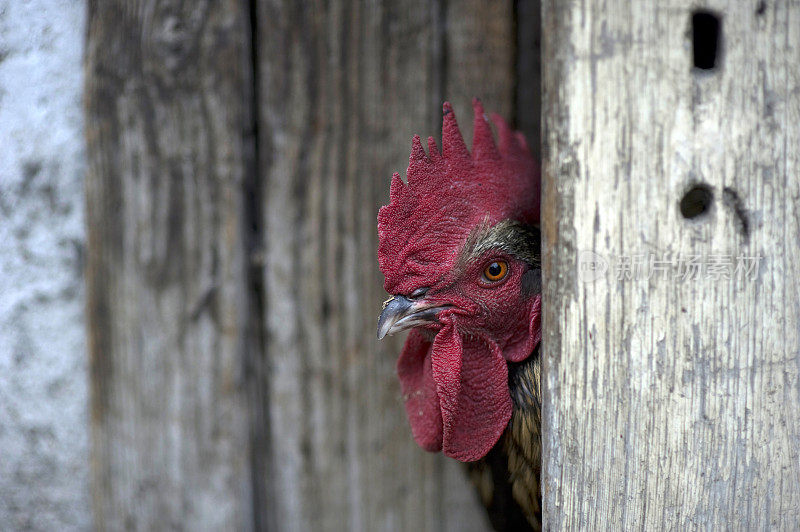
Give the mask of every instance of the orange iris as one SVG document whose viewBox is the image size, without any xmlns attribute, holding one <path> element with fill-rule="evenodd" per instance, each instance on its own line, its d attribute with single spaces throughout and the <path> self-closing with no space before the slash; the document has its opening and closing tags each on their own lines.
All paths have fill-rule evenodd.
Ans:
<svg viewBox="0 0 800 532">
<path fill-rule="evenodd" d="M 504 261 L 494 261 L 487 266 L 484 270 L 483 274 L 486 280 L 490 282 L 494 282 L 498 281 L 502 279 L 507 275 L 508 271 L 508 264 Z"/>
</svg>

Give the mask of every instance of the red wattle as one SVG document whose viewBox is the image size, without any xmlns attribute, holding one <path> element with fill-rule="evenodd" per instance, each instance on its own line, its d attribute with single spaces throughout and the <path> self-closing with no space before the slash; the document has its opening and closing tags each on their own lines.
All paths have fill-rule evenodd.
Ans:
<svg viewBox="0 0 800 532">
<path fill-rule="evenodd" d="M 479 460 L 493 447 L 505 429 L 511 416 L 512 404 L 507 383 L 508 373 L 507 364 L 499 348 L 477 338 L 470 338 L 466 343 L 458 332 L 453 317 L 449 316 L 443 319 L 444 324 L 431 345 L 419 331 L 411 331 L 398 362 L 398 371 L 407 413 L 414 437 L 418 444 L 429 451 L 442 450 L 445 455 L 466 462 Z"/>
<path fill-rule="evenodd" d="M 402 391 L 407 415 L 415 441 L 423 448 L 428 451 L 434 452 L 442 450 L 442 419 L 439 400 L 436 390 L 436 384 L 432 376 L 430 351 L 431 344 L 420 331 L 414 329 L 409 334 L 397 363 L 397 369 Z"/>
<path fill-rule="evenodd" d="M 433 377 L 437 385 L 443 420 L 443 451 L 445 455 L 466 462 L 478 460 L 487 454 L 499 439 L 509 422 L 512 412 L 512 403 L 508 386 L 508 366 L 498 347 L 493 349 L 483 340 L 471 337 L 465 342 L 452 321 L 438 333 L 432 348 L 432 361 Z M 453 373 L 457 367 L 458 374 Z"/>
</svg>

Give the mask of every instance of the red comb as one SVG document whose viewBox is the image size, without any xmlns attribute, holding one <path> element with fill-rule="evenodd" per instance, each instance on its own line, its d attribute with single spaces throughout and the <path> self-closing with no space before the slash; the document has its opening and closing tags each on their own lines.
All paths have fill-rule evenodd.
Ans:
<svg viewBox="0 0 800 532">
<path fill-rule="evenodd" d="M 531 224 L 539 222 L 539 170 L 521 134 L 513 131 L 500 116 L 491 115 L 499 136 L 499 145 L 495 144 L 491 129 L 480 100 L 473 99 L 474 122 L 472 153 L 467 149 L 449 102 L 443 104 L 442 153 L 438 151 L 433 137 L 428 139 L 428 155 L 424 151 L 418 134 L 413 137 L 406 184 L 397 172 L 391 177 L 390 204 L 381 208 L 378 215 L 379 245 L 378 255 L 380 268 L 385 276 L 385 289 L 391 293 L 404 293 L 419 286 L 430 286 L 436 276 L 450 267 L 457 254 L 447 252 L 461 245 L 475 226 L 485 221 L 492 224 L 507 218 Z"/>
</svg>

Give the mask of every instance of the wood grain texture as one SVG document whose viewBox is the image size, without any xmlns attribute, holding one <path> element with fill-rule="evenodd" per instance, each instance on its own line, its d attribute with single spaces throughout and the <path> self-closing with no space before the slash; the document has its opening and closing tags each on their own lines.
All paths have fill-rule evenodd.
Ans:
<svg viewBox="0 0 800 532">
<path fill-rule="evenodd" d="M 800 270 L 798 201 L 800 197 L 800 2 L 704 2 L 722 21 L 721 53 L 714 71 L 692 69 L 691 14 L 696 2 L 548 2 L 543 3 L 544 97 L 544 388 L 544 508 L 547 529 L 796 530 L 800 528 L 800 310 L 797 288 Z M 675 278 L 680 258 L 694 255 L 706 266 L 743 257 L 762 257 L 756 276 L 715 277 L 707 269 L 688 279 Z M 678 204 L 688 187 L 698 182 L 707 184 L 714 196 L 709 211 L 693 220 L 683 218 Z M 650 270 L 653 275 L 617 280 L 618 261 L 639 255 L 667 261 L 666 270 Z M 608 262 L 608 270 L 591 282 L 578 259 L 588 250 Z"/>
<path fill-rule="evenodd" d="M 258 1 L 257 20 L 259 140 L 265 299 L 265 385 L 270 426 L 269 461 L 259 473 L 266 494 L 263 521 L 286 530 L 484 530 L 488 524 L 459 463 L 423 451 L 411 440 L 394 367 L 404 338 L 377 341 L 376 322 L 385 295 L 376 259 L 378 207 L 387 202 L 391 171 L 406 171 L 412 133 L 440 137 L 442 101 L 452 99 L 465 130 L 471 131 L 471 96 L 482 95 L 487 107 L 509 113 L 513 99 L 513 32 L 511 3 L 445 2 Z"/>
<path fill-rule="evenodd" d="M 515 66 L 516 74 L 514 114 L 514 127 L 525 134 L 529 146 L 536 160 L 541 162 L 541 100 L 542 96 L 541 83 L 541 0 L 514 0 L 514 16 L 516 31 L 516 53 Z"/>
<path fill-rule="evenodd" d="M 94 519 L 97 530 L 233 530 L 253 528 L 249 417 L 244 372 L 250 346 L 249 321 L 253 304 L 248 279 L 246 180 L 252 179 L 253 154 L 249 34 L 246 5 L 238 1 L 178 3 L 122 0 L 90 2 L 86 70 L 87 133 L 89 168 L 86 182 L 88 239 L 87 298 L 92 389 L 92 462 Z"/>
<path fill-rule="evenodd" d="M 418 449 L 407 424 L 394 367 L 404 338 L 378 342 L 374 328 L 384 295 L 376 260 L 378 207 L 388 201 L 390 172 L 406 169 L 412 133 L 440 137 L 442 101 L 451 100 L 470 141 L 471 97 L 480 96 L 488 109 L 531 122 L 526 110 L 515 114 L 516 71 L 514 5 L 510 2 L 227 1 L 223 2 L 90 2 L 86 90 L 89 169 L 86 188 L 89 237 L 87 289 L 92 381 L 93 502 L 97 529 L 286 530 L 485 530 L 489 524 L 459 463 Z"/>
</svg>

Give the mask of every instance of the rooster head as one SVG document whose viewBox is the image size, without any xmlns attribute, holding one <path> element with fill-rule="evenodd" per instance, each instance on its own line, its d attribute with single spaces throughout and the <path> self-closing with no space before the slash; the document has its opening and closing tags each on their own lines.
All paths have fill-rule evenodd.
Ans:
<svg viewBox="0 0 800 532">
<path fill-rule="evenodd" d="M 444 104 L 441 153 L 433 138 L 429 138 L 427 155 L 417 135 L 413 139 L 406 184 L 396 172 L 391 178 L 390 203 L 380 209 L 378 216 L 379 266 L 385 277 L 384 287 L 392 296 L 385 304 L 378 323 L 378 337 L 412 328 L 397 364 L 407 414 L 415 441 L 428 451 L 440 451 L 463 462 L 481 459 L 498 440 L 511 418 L 512 406 L 508 383 L 508 362 L 520 362 L 529 356 L 540 340 L 540 298 L 539 233 L 534 227 L 539 218 L 539 170 L 521 134 L 513 132 L 499 116 L 491 115 L 500 137 L 497 145 L 480 101 L 473 100 L 474 126 L 472 153 L 467 149 L 449 102 Z"/>
</svg>

